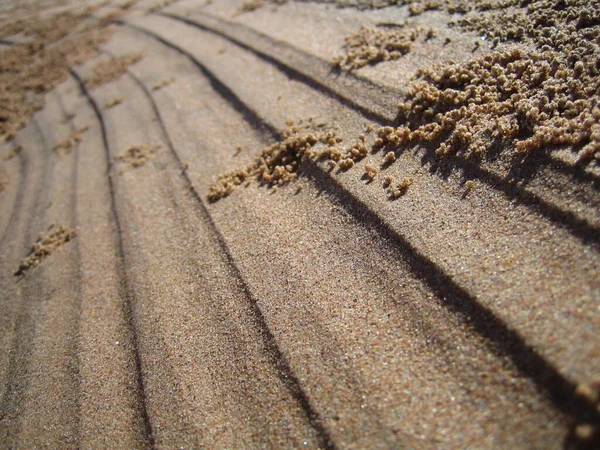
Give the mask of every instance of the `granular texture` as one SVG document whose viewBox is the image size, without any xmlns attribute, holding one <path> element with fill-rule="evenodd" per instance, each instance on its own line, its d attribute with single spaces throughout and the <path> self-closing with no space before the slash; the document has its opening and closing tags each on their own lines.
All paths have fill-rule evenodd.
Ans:
<svg viewBox="0 0 600 450">
<path fill-rule="evenodd" d="M 28 270 L 37 267 L 43 260 L 49 256 L 61 246 L 76 237 L 76 231 L 69 227 L 57 224 L 51 224 L 46 234 L 42 233 L 38 238 L 31 248 L 29 255 L 22 261 L 14 275 L 18 276 L 22 275 Z"/>
<path fill-rule="evenodd" d="M 397 59 L 410 51 L 412 44 L 423 29 L 418 27 L 398 26 L 389 27 L 385 26 L 374 28 L 362 26 L 358 33 L 345 38 L 344 50 L 344 54 L 335 58 L 333 62 L 335 66 L 341 69 L 346 70 L 358 69 L 367 65 L 372 65 L 379 62 Z"/>
<path fill-rule="evenodd" d="M 401 126 L 393 130 L 386 128 L 379 131 L 384 144 L 391 142 L 399 146 L 426 142 L 437 145 L 436 155 L 444 156 L 462 152 L 465 156 L 480 158 L 493 149 L 511 151 L 515 156 L 522 158 L 539 151 L 550 151 L 561 148 L 570 148 L 577 153 L 574 161 L 588 163 L 600 157 L 600 106 L 597 99 L 600 94 L 600 48 L 599 44 L 600 24 L 590 17 L 595 10 L 581 2 L 572 2 L 566 13 L 558 13 L 560 2 L 532 2 L 527 14 L 513 25 L 522 31 L 502 35 L 503 40 L 515 35 L 534 44 L 532 50 L 515 50 L 491 53 L 463 64 L 448 64 L 420 71 L 417 79 L 411 86 L 407 100 L 399 105 L 399 120 Z"/>
<path fill-rule="evenodd" d="M 418 15 L 427 11 L 440 10 L 453 14 L 464 14 L 473 11 L 485 11 L 495 9 L 499 9 L 520 4 L 520 0 L 416 0 L 300 0 L 321 3 L 333 3 L 340 7 L 351 7 L 361 9 L 374 9 L 383 8 L 391 6 L 403 6 L 408 5 L 412 15 Z M 272 0 L 276 3 L 286 3 L 286 0 Z"/>
</svg>

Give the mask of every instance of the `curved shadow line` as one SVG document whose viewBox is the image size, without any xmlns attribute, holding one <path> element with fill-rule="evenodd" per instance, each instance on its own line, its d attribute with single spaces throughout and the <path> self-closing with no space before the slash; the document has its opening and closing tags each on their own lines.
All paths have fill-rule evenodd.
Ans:
<svg viewBox="0 0 600 450">
<path fill-rule="evenodd" d="M 18 417 L 23 413 L 19 406 L 23 403 L 30 380 L 26 376 L 29 370 L 30 355 L 33 349 L 36 325 L 33 315 L 39 306 L 39 302 L 29 301 L 21 301 L 15 313 L 14 333 L 10 346 L 8 364 L 6 389 L 3 396 L 0 400 L 0 416 L 3 418 L 12 413 L 17 421 L 17 426 L 4 433 L 3 437 L 7 442 L 20 433 L 22 428 L 22 424 Z M 44 178 L 36 187 L 30 209 L 32 213 L 28 215 L 27 224 L 24 235 L 25 246 L 32 241 L 35 234 L 32 229 L 34 217 L 42 213 L 44 193 L 49 191 L 46 185 L 50 184 L 48 170 L 50 156 L 45 151 L 48 147 L 47 143 L 37 120 L 34 115 L 30 123 L 36 130 L 42 145 L 42 153 L 43 161 L 41 165 Z M 29 290 L 26 285 L 21 296 L 21 300 L 25 299 Z M 0 426 L 4 425 L 0 420 Z"/>
<path fill-rule="evenodd" d="M 138 333 L 135 325 L 132 301 L 133 296 L 130 282 L 127 275 L 123 239 L 122 227 L 117 210 L 115 188 L 111 173 L 110 148 L 104 118 L 98 105 L 88 90 L 78 73 L 71 68 L 70 72 L 72 76 L 78 84 L 80 92 L 87 100 L 94 112 L 99 123 L 102 137 L 107 168 L 107 173 L 108 183 L 111 201 L 111 211 L 117 227 L 119 261 L 123 266 L 122 270 L 118 270 L 119 274 L 119 285 L 123 302 L 123 310 L 125 318 L 132 340 L 132 345 L 135 350 L 134 354 L 135 361 L 137 390 L 139 397 L 139 402 L 143 419 L 145 436 L 150 448 L 155 449 L 156 445 L 151 422 L 148 413 L 145 384 L 142 369 Z"/>
<path fill-rule="evenodd" d="M 355 197 L 311 160 L 306 160 L 304 174 L 315 183 L 318 189 L 325 191 L 335 197 L 343 208 L 368 230 L 373 230 L 386 241 L 392 243 L 390 249 L 397 255 L 398 259 L 406 262 L 417 278 L 425 281 L 428 286 L 441 300 L 445 307 L 457 315 L 488 342 L 492 351 L 501 357 L 508 357 L 521 373 L 534 381 L 558 409 L 567 414 L 582 420 L 592 420 L 596 423 L 600 422 L 600 415 L 593 404 L 574 396 L 575 384 L 562 376 L 557 369 L 532 348 L 519 333 L 512 329 L 489 309 L 480 303 L 437 265 L 411 244 L 406 238 L 395 231 L 376 213 L 360 200 Z"/>
<path fill-rule="evenodd" d="M 508 183 L 501 177 L 482 167 L 456 157 L 454 164 L 456 170 L 466 168 L 476 174 L 478 178 L 512 198 L 518 198 L 525 205 L 531 207 L 538 213 L 550 219 L 587 243 L 600 241 L 600 228 L 579 217 L 571 211 L 566 211 L 519 186 Z M 391 125 L 393 122 L 383 116 L 366 109 L 344 96 L 334 91 L 328 86 L 271 56 L 227 34 L 191 20 L 171 13 L 159 12 L 157 14 L 189 25 L 217 35 L 254 54 L 276 67 L 291 78 L 295 79 L 324 94 L 337 100 L 342 104 L 361 113 L 365 118 L 375 121 L 382 125 Z M 543 163 L 552 170 L 558 170 L 570 176 L 582 178 L 588 181 L 597 182 L 598 178 L 582 171 L 549 158 L 545 158 Z M 271 37 L 255 32 L 262 38 L 272 41 Z M 204 14 L 212 19 L 226 23 L 222 20 L 211 15 Z M 304 53 L 294 48 L 294 52 Z M 246 27 L 236 24 L 234 26 Z M 383 86 L 374 85 L 380 88 Z"/>
<path fill-rule="evenodd" d="M 346 99 L 349 106 L 356 110 L 360 110 L 361 106 L 351 99 L 351 93 L 339 93 L 332 87 L 318 81 L 309 74 L 304 73 L 272 56 L 224 32 L 175 14 L 161 11 L 156 14 L 174 19 L 215 34 L 255 54 L 266 61 L 277 66 L 281 70 L 291 76 L 295 73 L 298 75 L 297 79 L 326 94 L 339 100 Z M 230 27 L 236 27 L 267 41 L 277 47 L 281 47 L 299 55 L 304 58 L 316 61 L 321 65 L 327 65 L 332 72 L 333 66 L 320 58 L 308 54 L 302 50 L 286 42 L 280 41 L 244 25 L 227 21 L 211 14 L 195 12 Z M 568 175 L 577 176 L 589 182 L 600 182 L 600 177 L 592 174 L 583 172 L 576 166 L 570 165 L 560 160 L 545 157 L 543 161 L 545 165 Z M 368 79 L 357 76 L 351 72 L 346 75 L 369 89 L 378 89 L 399 97 L 405 94 L 390 87 L 375 83 Z M 397 120 L 381 117 L 385 120 L 376 120 L 382 125 L 391 125 Z M 372 111 L 368 108 L 363 108 L 367 111 Z M 317 86 L 310 84 L 315 82 Z M 380 105 L 384 110 L 384 105 Z"/>
<path fill-rule="evenodd" d="M 564 210 L 554 204 L 543 199 L 523 187 L 508 183 L 504 178 L 494 173 L 464 159 L 456 157 L 456 161 L 448 160 L 457 169 L 475 174 L 480 180 L 496 190 L 501 192 L 511 199 L 514 199 L 531 210 L 555 223 L 559 227 L 563 228 L 586 244 L 600 244 L 600 227 L 589 223 L 586 219 L 580 217 L 570 210 Z"/>
<path fill-rule="evenodd" d="M 158 15 L 182 22 L 191 26 L 219 36 L 252 53 L 261 59 L 276 67 L 290 78 L 298 81 L 327 96 L 336 100 L 345 106 L 357 111 L 366 119 L 383 124 L 392 124 L 394 120 L 383 114 L 377 112 L 360 104 L 353 100 L 348 96 L 334 90 L 329 86 L 319 81 L 307 74 L 258 49 L 231 36 L 209 27 L 186 18 L 169 13 L 159 12 Z M 357 77 L 352 77 L 359 83 L 367 84 L 370 89 L 374 88 L 385 90 L 389 88 L 373 84 Z M 271 41 L 274 41 L 269 37 L 259 34 L 260 36 Z M 303 54 L 303 53 L 292 47 L 294 51 Z M 280 45 L 288 45 L 283 43 L 276 43 Z M 220 19 L 208 16 L 216 20 Z"/>
<path fill-rule="evenodd" d="M 227 265 L 240 286 L 250 306 L 263 340 L 263 344 L 272 364 L 276 369 L 280 380 L 304 412 L 310 424 L 315 429 L 321 447 L 326 449 L 335 450 L 336 446 L 324 426 L 319 414 L 311 406 L 307 396 L 301 386 L 300 382 L 291 368 L 287 359 L 279 347 L 275 338 L 269 327 L 256 298 L 252 293 L 247 282 L 241 273 L 227 244 L 224 237 L 213 220 L 202 198 L 194 187 L 174 146 L 155 101 L 151 94 L 141 80 L 130 71 L 126 72 L 144 93 L 150 102 L 160 128 L 170 150 L 178 164 L 181 174 L 190 192 L 200 207 L 201 215 L 209 226 L 209 230 L 226 260 Z"/>
<path fill-rule="evenodd" d="M 115 23 L 131 28 L 149 36 L 176 51 L 194 64 L 209 81 L 214 90 L 216 91 L 231 104 L 241 113 L 245 120 L 255 128 L 261 130 L 265 130 L 274 137 L 279 136 L 279 131 L 272 126 L 244 103 L 230 88 L 220 81 L 217 77 L 192 55 L 187 52 L 183 49 L 150 31 L 146 29 L 122 20 L 116 20 Z"/>
</svg>

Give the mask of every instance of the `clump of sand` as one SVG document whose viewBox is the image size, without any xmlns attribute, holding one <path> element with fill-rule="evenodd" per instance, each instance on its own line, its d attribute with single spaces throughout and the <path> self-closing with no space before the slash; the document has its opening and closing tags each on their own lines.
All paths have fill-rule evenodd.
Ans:
<svg viewBox="0 0 600 450">
<path fill-rule="evenodd" d="M 231 171 L 220 176 L 209 188 L 208 199 L 213 202 L 229 195 L 235 188 L 251 178 L 256 178 L 261 185 L 269 185 L 273 186 L 285 184 L 297 178 L 297 172 L 303 159 L 317 156 L 321 156 L 325 153 L 317 151 L 314 147 L 318 144 L 333 146 L 337 144 L 336 133 L 331 130 L 326 130 L 326 123 L 316 124 L 310 118 L 308 122 L 295 124 L 288 122 L 288 126 L 283 132 L 280 141 L 265 148 L 253 163 L 244 168 Z"/>
<path fill-rule="evenodd" d="M 54 145 L 53 148 L 54 151 L 62 150 L 64 154 L 70 154 L 78 145 L 82 139 L 82 134 L 88 130 L 88 126 L 85 126 L 73 132 L 71 135 Z"/>
<path fill-rule="evenodd" d="M 85 83 L 91 90 L 99 86 L 116 80 L 122 76 L 127 71 L 128 67 L 140 61 L 144 56 L 140 53 L 131 53 L 110 60 L 100 62 L 94 67 L 92 75 L 84 81 Z"/>
<path fill-rule="evenodd" d="M 146 11 L 146 14 L 152 14 L 164 8 L 165 8 L 173 3 L 178 0 L 165 0 L 150 8 Z"/>
<path fill-rule="evenodd" d="M 116 97 L 112 99 L 105 103 L 104 107 L 105 109 L 109 109 L 114 107 L 122 103 L 123 102 L 123 98 L 121 97 Z"/>
<path fill-rule="evenodd" d="M 424 29 L 423 27 L 400 26 L 381 26 L 377 28 L 362 26 L 358 32 L 345 38 L 344 53 L 333 60 L 334 66 L 343 70 L 351 70 L 385 61 L 398 59 L 410 51 L 413 43 Z"/>
<path fill-rule="evenodd" d="M 267 4 L 267 0 L 246 0 L 240 6 L 237 10 L 235 14 L 235 15 L 239 15 L 245 13 L 254 11 L 260 8 L 261 8 Z"/>
<path fill-rule="evenodd" d="M 69 227 L 58 224 L 51 224 L 46 234 L 41 233 L 31 248 L 29 255 L 22 261 L 14 275 L 18 276 L 22 275 L 28 270 L 39 266 L 42 261 L 63 245 L 76 237 L 76 231 Z"/>
<path fill-rule="evenodd" d="M 24 147 L 20 144 L 15 146 L 10 150 L 9 150 L 3 159 L 6 161 L 8 161 L 20 154 Z"/>
<path fill-rule="evenodd" d="M 540 151 L 551 151 L 561 148 L 570 148 L 577 152 L 574 161 L 587 163 L 600 159 L 600 105 L 598 99 L 600 92 L 600 19 L 594 19 L 599 11 L 581 1 L 571 2 L 568 8 L 560 9 L 560 0 L 532 2 L 522 18 L 511 23 L 510 15 L 503 21 L 498 16 L 499 26 L 488 31 L 497 38 L 508 39 L 513 37 L 530 42 L 535 49 L 494 52 L 462 64 L 447 64 L 420 71 L 409 92 L 408 98 L 399 105 L 399 128 L 385 127 L 379 130 L 380 145 L 402 146 L 425 143 L 437 146 L 435 153 L 440 157 L 460 153 L 469 158 L 481 159 L 493 149 L 500 151 L 508 150 L 521 159 Z M 461 21 L 461 26 L 487 31 L 488 20 L 480 18 Z"/>
<path fill-rule="evenodd" d="M 155 91 L 162 89 L 162 88 L 171 84 L 175 81 L 175 78 L 173 77 L 166 79 L 159 82 L 154 85 L 153 84 L 152 90 Z"/>
<path fill-rule="evenodd" d="M 129 165 L 133 168 L 137 168 L 143 166 L 150 160 L 154 157 L 154 154 L 159 147 L 152 148 L 146 145 L 145 144 L 132 146 L 123 153 L 117 157 L 117 159 Z"/>
</svg>

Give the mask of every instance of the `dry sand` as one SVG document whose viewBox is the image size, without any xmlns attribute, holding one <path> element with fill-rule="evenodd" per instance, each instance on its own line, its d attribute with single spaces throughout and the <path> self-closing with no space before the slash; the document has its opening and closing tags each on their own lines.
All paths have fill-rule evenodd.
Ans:
<svg viewBox="0 0 600 450">
<path fill-rule="evenodd" d="M 0 2 L 0 152 L 0 448 L 441 448 L 598 448 L 600 444 L 600 105 L 600 22 L 597 8 L 582 1 L 428 1 L 278 2 L 233 0 Z"/>
</svg>

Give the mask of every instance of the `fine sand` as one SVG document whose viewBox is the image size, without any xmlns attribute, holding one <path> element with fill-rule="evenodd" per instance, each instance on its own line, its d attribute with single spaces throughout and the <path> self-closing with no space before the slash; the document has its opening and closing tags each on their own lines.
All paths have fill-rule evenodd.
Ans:
<svg viewBox="0 0 600 450">
<path fill-rule="evenodd" d="M 0 1 L 0 448 L 413 449 L 600 448 L 600 20 L 600 8 L 585 0 L 477 1 L 442 0 L 270 1 L 264 0 Z"/>
</svg>

